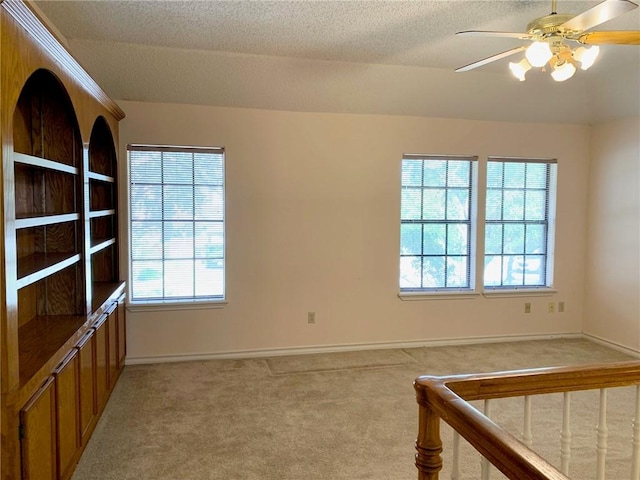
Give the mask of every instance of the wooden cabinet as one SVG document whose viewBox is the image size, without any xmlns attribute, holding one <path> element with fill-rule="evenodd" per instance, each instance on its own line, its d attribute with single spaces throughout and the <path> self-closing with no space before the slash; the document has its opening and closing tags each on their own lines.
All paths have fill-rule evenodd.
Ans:
<svg viewBox="0 0 640 480">
<path fill-rule="evenodd" d="M 96 393 L 96 344 L 95 340 L 94 329 L 90 329 L 80 341 L 76 347 L 78 352 L 79 392 L 80 397 L 79 402 L 79 415 L 80 445 L 86 445 L 98 412 Z"/>
<path fill-rule="evenodd" d="M 54 379 L 50 376 L 44 384 L 27 403 L 20 412 L 22 480 L 41 480 L 56 479 L 57 474 L 56 457 L 56 435 Z"/>
<path fill-rule="evenodd" d="M 109 334 L 107 321 L 108 317 L 106 314 L 103 314 L 95 325 L 96 363 L 96 372 L 95 376 L 96 388 L 96 395 L 98 411 L 102 411 L 106 402 L 109 389 L 108 363 L 109 345 Z"/>
<path fill-rule="evenodd" d="M 119 302 L 116 301 L 102 314 L 94 325 L 95 331 L 94 335 L 95 339 L 95 369 L 96 395 L 99 412 L 103 409 L 110 393 L 114 387 L 124 363 L 124 356 L 120 359 L 118 346 L 125 343 L 124 330 L 121 330 L 119 324 Z"/>
<path fill-rule="evenodd" d="M 69 479 L 75 465 L 76 455 L 80 446 L 80 407 L 79 360 L 77 350 L 73 350 L 54 371 L 56 408 L 56 443 L 58 474 L 57 479 Z"/>
<path fill-rule="evenodd" d="M 117 321 L 118 325 L 117 332 L 117 352 L 118 356 L 117 365 L 119 372 L 124 366 L 126 354 L 126 317 L 125 296 L 121 296 L 118 300 L 117 309 Z"/>
<path fill-rule="evenodd" d="M 0 296 L 2 447 L 0 470 L 2 480 L 37 478 L 69 478 L 124 363 L 124 326 L 120 326 L 118 303 L 125 291 L 119 273 L 118 224 L 118 121 L 125 116 L 121 109 L 106 95 L 40 21 L 27 2 L 15 0 L 0 2 L 0 147 L 2 183 L 1 212 L 4 229 L 1 237 L 4 280 Z M 20 427 L 25 433 L 20 440 Z"/>
<path fill-rule="evenodd" d="M 118 314 L 117 303 L 114 303 L 108 312 L 107 322 L 108 338 L 108 366 L 109 388 L 112 389 L 115 385 L 118 375 Z"/>
</svg>

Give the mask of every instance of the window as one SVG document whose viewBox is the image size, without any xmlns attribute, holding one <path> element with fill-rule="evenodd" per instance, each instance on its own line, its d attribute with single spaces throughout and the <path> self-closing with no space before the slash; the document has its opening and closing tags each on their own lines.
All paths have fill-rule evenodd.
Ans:
<svg viewBox="0 0 640 480">
<path fill-rule="evenodd" d="M 178 147 L 138 145 L 128 145 L 129 180 L 130 283 L 132 302 L 203 301 L 223 300 L 225 295 L 225 204 L 224 181 L 224 150 L 220 148 Z"/>
<path fill-rule="evenodd" d="M 468 157 L 432 156 L 413 156 L 405 155 L 402 161 L 401 176 L 401 217 L 400 292 L 423 292 L 443 290 L 460 290 L 472 288 L 472 238 L 473 190 L 476 159 Z"/>
<path fill-rule="evenodd" d="M 544 160 L 540 161 L 502 158 L 489 158 L 487 164 L 487 177 L 485 231 L 484 287 L 492 288 L 550 287 L 552 283 L 552 267 L 555 207 L 556 169 L 555 161 Z"/>
</svg>

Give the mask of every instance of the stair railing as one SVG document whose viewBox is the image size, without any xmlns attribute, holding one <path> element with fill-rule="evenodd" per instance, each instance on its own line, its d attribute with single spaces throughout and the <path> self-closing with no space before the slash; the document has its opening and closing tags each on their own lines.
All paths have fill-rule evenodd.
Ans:
<svg viewBox="0 0 640 480">
<path fill-rule="evenodd" d="M 504 430 L 468 402 L 476 400 L 485 400 L 485 414 L 489 406 L 488 401 L 496 398 L 525 397 L 525 431 L 527 427 L 527 397 L 540 394 L 565 393 L 565 410 L 568 410 L 568 392 L 601 389 L 601 422 L 603 414 L 603 403 L 606 410 L 606 388 L 637 385 L 636 417 L 633 421 L 633 457 L 631 478 L 635 480 L 640 473 L 640 361 L 589 366 L 544 368 L 483 374 L 440 376 L 419 376 L 414 383 L 419 410 L 419 426 L 415 462 L 419 472 L 418 480 L 438 480 L 442 464 L 442 441 L 440 437 L 440 420 L 442 419 L 454 429 L 454 443 L 458 435 L 466 439 L 486 460 L 511 480 L 570 480 L 567 476 L 515 437 Z M 598 452 L 606 452 L 606 424 L 598 427 Z M 564 431 L 564 450 L 571 435 L 569 431 Z"/>
</svg>

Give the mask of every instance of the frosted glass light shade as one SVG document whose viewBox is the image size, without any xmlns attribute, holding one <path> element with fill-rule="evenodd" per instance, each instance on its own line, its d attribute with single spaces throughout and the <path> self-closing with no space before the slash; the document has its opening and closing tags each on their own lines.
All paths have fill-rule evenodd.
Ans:
<svg viewBox="0 0 640 480">
<path fill-rule="evenodd" d="M 530 70 L 531 66 L 527 59 L 523 58 L 520 62 L 516 63 L 512 62 L 509 63 L 509 67 L 514 76 L 520 81 L 525 81 L 525 76 L 526 72 Z"/>
<path fill-rule="evenodd" d="M 553 55 L 550 48 L 549 44 L 546 42 L 535 41 L 527 49 L 525 53 L 526 58 L 531 66 L 536 67 L 542 67 L 551 59 Z"/>
<path fill-rule="evenodd" d="M 554 80 L 559 82 L 564 81 L 572 77 L 576 70 L 575 66 L 569 62 L 565 62 L 555 66 L 554 70 L 551 74 Z"/>
<path fill-rule="evenodd" d="M 573 57 L 581 63 L 581 69 L 586 70 L 592 66 L 598 56 L 599 52 L 599 46 L 593 46 L 588 49 L 584 47 L 580 47 L 573 52 Z"/>
</svg>

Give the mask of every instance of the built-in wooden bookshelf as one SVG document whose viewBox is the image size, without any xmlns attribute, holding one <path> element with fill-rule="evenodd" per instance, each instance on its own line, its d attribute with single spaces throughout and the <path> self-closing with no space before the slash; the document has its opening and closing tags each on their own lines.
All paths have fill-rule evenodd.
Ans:
<svg viewBox="0 0 640 480">
<path fill-rule="evenodd" d="M 49 31 L 27 2 L 15 0 L 0 2 L 0 72 L 1 140 L 4 234 L 1 239 L 5 274 L 0 332 L 1 354 L 2 456 L 0 462 L 1 480 L 21 478 L 69 479 L 124 365 L 125 341 L 124 283 L 120 280 L 118 241 L 118 163 L 117 156 L 118 122 L 125 114 L 112 102 Z"/>
<path fill-rule="evenodd" d="M 84 272 L 81 261 L 83 254 L 82 196 L 83 188 L 81 172 L 82 158 L 82 143 L 78 124 L 70 98 L 64 88 L 51 72 L 40 68 L 30 76 L 20 94 L 13 116 L 13 124 L 21 127 L 13 129 L 14 154 L 13 159 L 16 251 L 17 271 L 19 373 L 20 385 L 26 384 L 84 322 L 87 312 L 85 306 Z"/>
</svg>

